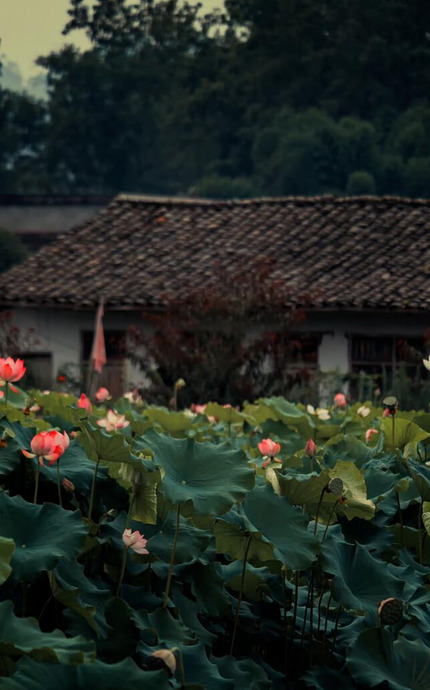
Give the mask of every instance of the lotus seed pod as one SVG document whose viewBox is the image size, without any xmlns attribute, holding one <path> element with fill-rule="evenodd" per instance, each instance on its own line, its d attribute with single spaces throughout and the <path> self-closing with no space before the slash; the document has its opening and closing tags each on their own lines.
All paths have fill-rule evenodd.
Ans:
<svg viewBox="0 0 430 690">
<path fill-rule="evenodd" d="M 382 401 L 391 414 L 395 413 L 398 407 L 398 401 L 396 397 L 394 396 L 388 396 Z"/>
<path fill-rule="evenodd" d="M 161 649 L 155 651 L 147 660 L 147 666 L 154 670 L 165 667 L 169 674 L 169 675 L 173 676 L 175 672 L 176 668 L 176 659 L 174 654 L 171 650 L 167 649 Z"/>
<path fill-rule="evenodd" d="M 403 615 L 403 604 L 401 600 L 391 597 L 380 602 L 378 606 L 378 613 L 380 620 L 381 625 L 392 625 L 398 623 L 402 619 Z"/>
<path fill-rule="evenodd" d="M 342 495 L 344 490 L 344 486 L 343 482 L 341 478 L 335 477 L 329 483 L 327 489 L 328 492 L 336 496 L 338 496 Z"/>
</svg>

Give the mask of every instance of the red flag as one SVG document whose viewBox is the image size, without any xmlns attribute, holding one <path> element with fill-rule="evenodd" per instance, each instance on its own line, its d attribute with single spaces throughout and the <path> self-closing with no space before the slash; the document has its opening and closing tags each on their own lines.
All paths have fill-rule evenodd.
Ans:
<svg viewBox="0 0 430 690">
<path fill-rule="evenodd" d="M 104 334 L 102 320 L 104 313 L 104 304 L 102 299 L 97 310 L 95 325 L 95 332 L 91 355 L 91 360 L 93 363 L 94 370 L 100 373 L 103 367 L 106 363 L 106 355 Z"/>
</svg>

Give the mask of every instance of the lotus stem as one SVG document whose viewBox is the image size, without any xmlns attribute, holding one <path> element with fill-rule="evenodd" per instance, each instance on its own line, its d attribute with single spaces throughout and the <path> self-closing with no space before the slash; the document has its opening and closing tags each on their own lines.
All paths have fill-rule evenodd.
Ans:
<svg viewBox="0 0 430 690">
<path fill-rule="evenodd" d="M 338 630 L 340 615 L 342 611 L 342 605 L 340 605 L 336 613 L 335 626 L 333 638 L 333 650 L 334 648 L 336 643 L 336 639 Z"/>
<path fill-rule="evenodd" d="M 164 595 L 163 608 L 167 608 L 172 577 L 173 571 L 173 567 L 175 562 L 177 543 L 179 534 L 180 522 L 180 503 L 177 507 L 176 518 L 176 526 L 174 540 L 172 549 L 171 554 L 169 566 L 168 576 L 166 584 L 166 589 Z"/>
<path fill-rule="evenodd" d="M 418 551 L 419 563 L 422 564 L 423 562 L 423 544 L 421 538 L 421 528 L 422 518 L 421 514 L 422 508 L 422 502 L 418 507 L 418 518 L 417 522 L 418 536 Z"/>
<path fill-rule="evenodd" d="M 91 522 L 92 518 L 93 509 L 94 505 L 95 489 L 96 482 L 99 464 L 100 464 L 100 458 L 98 458 L 96 464 L 92 482 L 90 498 L 88 517 L 88 522 Z"/>
<path fill-rule="evenodd" d="M 242 602 L 245 577 L 246 571 L 247 559 L 252 539 L 251 534 L 247 539 L 243 560 L 243 564 L 242 571 L 238 601 L 234 623 L 234 627 L 233 632 L 230 649 L 230 655 L 233 655 L 238 624 L 239 619 L 240 607 Z"/>
<path fill-rule="evenodd" d="M 319 500 L 316 513 L 314 531 L 314 535 L 316 535 L 318 526 L 319 513 L 322 501 L 327 488 L 326 486 L 325 486 L 322 491 Z"/>
<path fill-rule="evenodd" d="M 330 591 L 330 594 L 329 599 L 327 604 L 325 621 L 324 632 L 324 636 L 326 639 L 327 635 L 327 632 L 328 616 L 332 599 L 332 594 Z"/>
<path fill-rule="evenodd" d="M 392 443 L 394 449 L 395 443 L 395 414 L 392 414 Z"/>
<path fill-rule="evenodd" d="M 9 388 L 9 384 L 10 383 L 6 382 L 5 400 L 6 405 L 8 404 Z"/>
<path fill-rule="evenodd" d="M 27 613 L 27 592 L 28 586 L 26 583 L 22 582 L 22 613 L 21 611 L 22 618 L 25 618 Z"/>
<path fill-rule="evenodd" d="M 335 509 L 340 499 L 337 499 L 334 503 L 329 516 L 327 523 L 322 539 L 322 541 L 325 539 L 328 529 L 330 525 L 331 519 L 335 511 Z"/>
<path fill-rule="evenodd" d="M 40 468 L 39 463 L 39 459 L 37 459 L 36 467 L 35 472 L 35 482 L 34 493 L 33 504 L 37 504 L 38 493 L 39 483 Z"/>
<path fill-rule="evenodd" d="M 59 458 L 57 461 L 56 470 L 57 486 L 58 490 L 59 506 L 62 507 L 62 501 L 61 488 L 60 477 L 60 473 Z"/>
<path fill-rule="evenodd" d="M 399 493 L 400 492 L 396 491 L 397 506 L 398 510 L 400 527 L 400 534 L 401 544 L 403 548 L 405 546 L 404 531 L 404 527 L 403 518 L 400 501 Z"/>
<path fill-rule="evenodd" d="M 299 571 L 296 571 L 295 576 L 295 594 L 293 614 L 293 618 L 292 639 L 292 645 L 294 641 L 294 636 L 297 618 L 298 603 L 299 585 L 299 575 L 300 575 Z"/>
<path fill-rule="evenodd" d="M 321 594 L 319 598 L 318 605 L 318 613 L 317 630 L 318 634 L 320 632 L 321 622 L 321 615 L 322 600 L 325 593 L 325 589 L 324 585 L 323 585 Z"/>
</svg>

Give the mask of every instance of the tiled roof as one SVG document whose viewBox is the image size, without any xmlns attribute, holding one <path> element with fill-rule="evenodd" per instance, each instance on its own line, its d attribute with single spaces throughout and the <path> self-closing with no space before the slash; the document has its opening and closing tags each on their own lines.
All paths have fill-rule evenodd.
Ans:
<svg viewBox="0 0 430 690">
<path fill-rule="evenodd" d="M 234 270 L 238 261 L 253 261 L 257 256 L 274 259 L 274 277 L 283 279 L 295 295 L 310 293 L 313 308 L 430 310 L 430 201 L 388 197 L 335 198 L 331 197 L 276 198 L 235 201 L 216 201 L 119 195 L 92 220 L 62 235 L 54 242 L 0 277 L 0 303 L 12 305 L 27 304 L 90 308 L 104 295 L 106 307 L 130 308 L 161 304 L 164 293 L 179 296 L 193 287 L 206 285 L 218 267 Z"/>
</svg>

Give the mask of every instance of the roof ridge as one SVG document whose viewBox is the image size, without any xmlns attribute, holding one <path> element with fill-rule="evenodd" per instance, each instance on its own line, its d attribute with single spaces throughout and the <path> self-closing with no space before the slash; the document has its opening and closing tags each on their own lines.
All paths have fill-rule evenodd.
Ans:
<svg viewBox="0 0 430 690">
<path fill-rule="evenodd" d="M 348 196 L 337 196 L 329 194 L 316 196 L 294 196 L 268 197 L 255 197 L 243 199 L 215 199 L 195 197 L 183 197 L 120 193 L 111 199 L 111 204 L 123 202 L 168 205 L 223 206 L 235 206 L 259 204 L 277 204 L 281 203 L 308 204 L 312 205 L 316 202 L 339 203 L 339 204 L 352 203 L 391 203 L 424 206 L 430 206 L 430 199 L 383 195 L 385 196 L 370 195 Z"/>
</svg>

